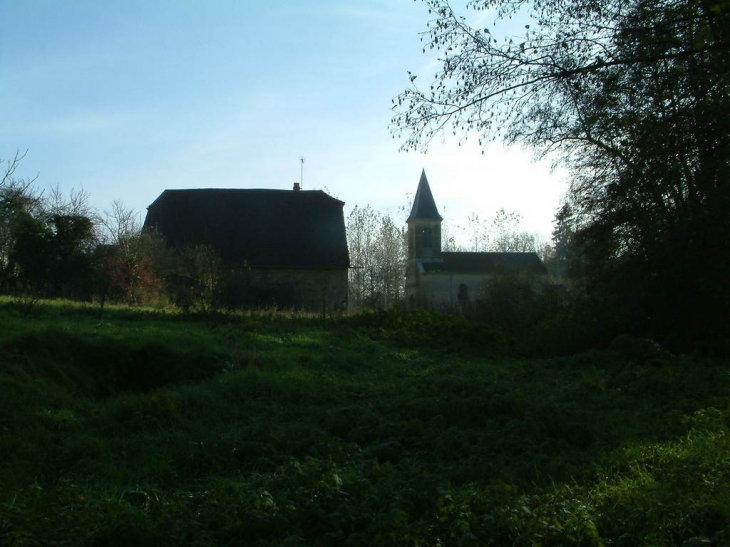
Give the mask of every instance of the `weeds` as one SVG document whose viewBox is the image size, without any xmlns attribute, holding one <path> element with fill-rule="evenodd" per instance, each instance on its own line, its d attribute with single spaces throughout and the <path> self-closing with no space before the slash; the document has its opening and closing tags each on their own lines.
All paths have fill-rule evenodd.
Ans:
<svg viewBox="0 0 730 547">
<path fill-rule="evenodd" d="M 376 314 L 332 320 L 325 331 L 316 317 L 220 314 L 214 325 L 195 316 L 109 307 L 102 323 L 92 307 L 38 303 L 31 321 L 0 302 L 0 386 L 0 544 L 17 546 L 70 544 L 91 545 L 679 545 L 691 538 L 707 538 L 723 546 L 730 536 L 730 408 L 726 400 L 730 379 L 725 362 L 651 354 L 651 359 L 635 359 L 619 351 L 596 351 L 553 360 L 503 358 L 508 344 L 499 332 L 445 318 L 414 314 Z"/>
</svg>

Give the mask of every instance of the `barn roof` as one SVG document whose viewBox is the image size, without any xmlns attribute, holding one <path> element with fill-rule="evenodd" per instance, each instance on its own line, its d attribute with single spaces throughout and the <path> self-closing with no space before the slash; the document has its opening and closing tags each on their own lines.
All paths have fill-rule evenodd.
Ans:
<svg viewBox="0 0 730 547">
<path fill-rule="evenodd" d="M 422 268 L 425 273 L 489 274 L 507 270 L 522 273 L 547 273 L 546 268 L 535 252 L 442 252 L 441 260 L 431 261 L 422 261 Z"/>
<path fill-rule="evenodd" d="M 441 220 L 443 218 L 439 215 L 424 169 L 421 176 L 410 214 L 406 222 L 418 219 Z"/>
<path fill-rule="evenodd" d="M 205 244 L 211 245 L 225 263 L 246 263 L 251 267 L 274 268 L 349 268 L 349 260 L 343 212 L 344 203 L 319 190 L 299 191 L 263 189 L 191 189 L 187 190 L 166 190 L 149 206 L 144 226 L 148 229 L 155 229 L 164 236 L 169 246 L 176 248 Z"/>
</svg>

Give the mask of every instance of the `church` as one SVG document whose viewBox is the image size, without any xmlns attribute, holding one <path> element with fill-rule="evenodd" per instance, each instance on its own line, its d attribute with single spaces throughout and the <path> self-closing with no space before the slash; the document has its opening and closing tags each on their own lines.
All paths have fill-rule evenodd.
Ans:
<svg viewBox="0 0 730 547">
<path fill-rule="evenodd" d="M 442 252 L 441 231 L 442 218 L 439 213 L 424 170 L 421 176 L 410 214 L 407 220 L 408 256 L 406 275 L 406 298 L 410 309 L 429 309 L 439 311 L 460 311 L 465 314 L 481 300 L 485 288 L 495 275 L 520 275 L 545 276 L 548 272 L 536 252 Z"/>
</svg>

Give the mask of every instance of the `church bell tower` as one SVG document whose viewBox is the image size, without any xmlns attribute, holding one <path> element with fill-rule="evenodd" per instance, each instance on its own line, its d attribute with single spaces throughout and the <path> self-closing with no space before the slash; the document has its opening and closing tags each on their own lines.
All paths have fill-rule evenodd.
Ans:
<svg viewBox="0 0 730 547">
<path fill-rule="evenodd" d="M 410 214 L 407 220 L 408 250 L 408 262 L 406 274 L 406 296 L 410 307 L 420 306 L 419 289 L 423 262 L 439 262 L 441 258 L 441 224 L 443 219 L 438 212 L 427 178 L 423 169 Z"/>
</svg>

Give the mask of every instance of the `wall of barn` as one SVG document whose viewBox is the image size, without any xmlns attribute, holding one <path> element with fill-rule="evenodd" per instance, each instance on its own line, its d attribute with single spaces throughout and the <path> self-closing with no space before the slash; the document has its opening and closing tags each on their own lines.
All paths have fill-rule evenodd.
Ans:
<svg viewBox="0 0 730 547">
<path fill-rule="evenodd" d="M 348 278 L 346 269 L 275 269 L 251 268 L 231 273 L 224 299 L 231 307 L 277 307 L 283 309 L 293 309 L 313 311 L 321 311 L 323 306 L 329 311 L 342 310 L 347 309 Z"/>
</svg>

